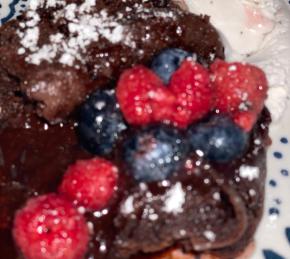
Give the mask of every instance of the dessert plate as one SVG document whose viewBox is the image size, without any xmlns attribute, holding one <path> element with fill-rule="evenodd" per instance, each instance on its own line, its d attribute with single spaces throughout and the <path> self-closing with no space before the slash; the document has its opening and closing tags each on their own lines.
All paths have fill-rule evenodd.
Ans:
<svg viewBox="0 0 290 259">
<path fill-rule="evenodd" d="M 273 123 L 270 130 L 270 134 L 273 142 L 268 152 L 268 157 L 267 161 L 268 165 L 268 176 L 266 192 L 265 211 L 263 220 L 256 236 L 256 251 L 252 258 L 253 259 L 290 259 L 290 191 L 289 193 L 290 185 L 290 125 L 288 120 L 290 112 L 290 101 L 288 96 L 288 107 L 284 113 L 284 115 L 280 120 Z M 0 25 L 15 17 L 25 10 L 27 4 L 27 0 L 0 0 Z M 289 6 L 289 18 L 290 16 L 290 5 Z M 284 0 L 286 1 L 290 4 L 288 0 Z"/>
</svg>

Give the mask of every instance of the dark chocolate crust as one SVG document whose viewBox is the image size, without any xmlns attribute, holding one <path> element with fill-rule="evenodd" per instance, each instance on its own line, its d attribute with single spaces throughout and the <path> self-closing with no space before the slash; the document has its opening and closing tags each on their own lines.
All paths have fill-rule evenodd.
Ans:
<svg viewBox="0 0 290 259">
<path fill-rule="evenodd" d="M 12 224 L 15 211 L 21 207 L 29 197 L 56 191 L 66 168 L 77 160 L 93 157 L 80 147 L 75 131 L 75 117 L 73 112 L 91 91 L 117 79 L 122 70 L 137 63 L 147 64 L 159 50 L 169 47 L 179 47 L 196 53 L 200 62 L 208 65 L 215 58 L 223 58 L 223 47 L 216 32 L 209 22 L 208 17 L 198 17 L 184 12 L 166 1 L 149 1 L 141 5 L 140 12 L 136 12 L 142 1 L 112 1 L 98 0 L 97 4 L 91 12 L 98 13 L 105 8 L 110 15 L 123 14 L 119 21 L 132 35 L 137 46 L 133 49 L 122 42 L 114 43 L 102 37 L 90 44 L 82 57 L 83 63 L 77 60 L 71 65 L 61 64 L 57 55 L 51 62 L 44 61 L 37 65 L 24 61 L 30 54 L 19 55 L 18 51 L 21 45 L 19 36 L 16 32 L 27 19 L 25 15 L 17 21 L 10 22 L 0 29 L 0 73 L 0 201 L 0 254 L 7 259 L 24 258 L 16 247 L 11 235 Z M 109 158 L 119 165 L 123 173 L 120 178 L 118 191 L 107 208 L 100 212 L 87 212 L 86 217 L 93 233 L 86 258 L 111 259 L 137 259 L 153 257 L 165 250 L 175 247 L 196 255 L 209 253 L 224 259 L 232 259 L 247 247 L 252 240 L 263 211 L 264 189 L 266 170 L 266 149 L 269 144 L 268 129 L 270 115 L 265 109 L 251 134 L 249 146 L 243 157 L 227 164 L 219 165 L 210 164 L 196 155 L 194 151 L 182 170 L 167 181 L 141 185 L 132 181 L 123 167 L 120 158 L 121 149 L 117 151 Z M 52 22 L 51 14 L 62 7 L 38 10 L 41 19 L 40 42 L 45 44 L 52 33 L 58 32 L 67 33 L 68 21 L 62 20 L 57 23 Z M 166 204 L 175 191 L 182 195 L 182 207 L 174 208 Z M 242 176 L 241 171 L 243 166 L 260 171 L 253 179 Z M 132 9 L 129 15 L 124 15 L 128 7 Z M 144 35 L 148 35 L 149 40 L 144 39 Z M 66 1 L 70 3 L 79 1 Z"/>
</svg>

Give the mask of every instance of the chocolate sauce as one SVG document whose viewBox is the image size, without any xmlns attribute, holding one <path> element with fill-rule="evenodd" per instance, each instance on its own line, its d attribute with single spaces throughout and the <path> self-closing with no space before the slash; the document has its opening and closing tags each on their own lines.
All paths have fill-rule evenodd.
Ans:
<svg viewBox="0 0 290 259">
<path fill-rule="evenodd" d="M 224 165 L 210 165 L 201 158 L 193 154 L 187 161 L 183 171 L 173 175 L 167 182 L 152 183 L 144 185 L 134 182 L 124 170 L 120 178 L 118 191 L 107 207 L 100 211 L 86 213 L 87 220 L 94 231 L 88 250 L 87 258 L 109 259 L 118 258 L 140 258 L 145 252 L 144 259 L 158 255 L 158 251 L 165 250 L 173 246 L 178 246 L 188 252 L 202 253 L 208 251 L 223 258 L 231 258 L 246 247 L 251 240 L 262 215 L 264 193 L 266 150 L 269 143 L 268 126 L 270 119 L 269 113 L 264 111 L 260 120 L 253 131 L 250 146 L 243 158 Z M 22 206 L 29 197 L 46 193 L 56 191 L 67 166 L 79 159 L 92 157 L 79 146 L 73 123 L 49 126 L 34 116 L 28 116 L 22 127 L 17 128 L 9 127 L 3 127 L 0 134 L 0 139 L 2 156 L 0 170 L 1 188 L 0 207 L 0 249 L 3 256 L 8 259 L 22 258 L 13 241 L 11 234 L 13 216 L 16 210 Z M 182 211 L 176 212 L 164 212 L 164 197 L 175 184 L 180 184 L 185 195 Z M 259 177 L 250 181 L 239 176 L 239 169 L 243 164 L 259 168 Z M 129 197 L 134 197 L 134 211 L 124 212 L 124 204 Z M 208 240 L 204 233 L 207 226 L 211 226 L 211 232 L 216 234 L 215 240 Z M 153 213 L 149 211 L 148 215 L 143 214 L 146 208 L 154 209 Z M 255 196 L 251 195 L 251 191 L 255 190 Z"/>
</svg>

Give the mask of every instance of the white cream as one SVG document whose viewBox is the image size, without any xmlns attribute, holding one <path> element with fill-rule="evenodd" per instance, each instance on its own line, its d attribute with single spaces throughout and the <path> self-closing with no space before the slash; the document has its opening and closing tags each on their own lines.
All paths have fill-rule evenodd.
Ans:
<svg viewBox="0 0 290 259">
<path fill-rule="evenodd" d="M 211 23 L 219 30 L 227 44 L 227 52 L 231 51 L 243 55 L 248 55 L 258 50 L 262 43 L 266 34 L 272 31 L 275 25 L 274 21 L 270 18 L 273 18 L 261 9 L 260 10 L 259 6 L 252 3 L 254 1 L 228 0 L 187 0 L 186 3 L 191 11 L 197 14 L 208 14 L 211 18 Z"/>
<path fill-rule="evenodd" d="M 270 89 L 268 99 L 266 103 L 271 112 L 273 119 L 278 120 L 282 115 L 286 107 L 287 100 L 290 90 L 290 56 L 290 13 L 286 1 L 280 0 L 184 0 L 190 11 L 197 14 L 201 14 L 210 16 L 211 22 L 221 34 L 226 50 L 226 58 L 230 61 L 243 61 L 255 64 L 263 69 L 266 73 L 269 81 Z"/>
<path fill-rule="evenodd" d="M 266 103 L 271 112 L 273 120 L 279 120 L 287 106 L 287 102 L 290 91 L 290 11 L 287 3 L 281 0 L 272 0 L 267 2 L 269 2 L 275 11 L 275 17 L 276 25 L 274 30 L 268 35 L 266 37 L 262 45 L 258 51 L 252 55 L 243 59 L 247 62 L 253 63 L 262 68 L 266 73 L 269 81 L 270 89 L 268 95 L 268 99 Z"/>
</svg>

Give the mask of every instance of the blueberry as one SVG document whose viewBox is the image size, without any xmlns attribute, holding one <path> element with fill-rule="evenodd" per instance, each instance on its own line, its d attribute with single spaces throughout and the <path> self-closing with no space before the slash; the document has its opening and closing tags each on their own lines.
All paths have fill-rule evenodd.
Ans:
<svg viewBox="0 0 290 259">
<path fill-rule="evenodd" d="M 85 149 L 91 153 L 98 155 L 107 155 L 111 153 L 115 143 L 119 136 L 122 131 L 126 129 L 126 125 L 124 121 L 116 100 L 114 90 L 98 90 L 90 96 L 86 102 L 81 106 L 79 115 L 78 128 L 78 134 L 81 144 Z"/>
<path fill-rule="evenodd" d="M 170 48 L 164 50 L 156 56 L 154 58 L 151 65 L 151 69 L 163 80 L 165 84 L 168 84 L 173 73 L 178 69 L 182 62 L 182 61 L 188 57 L 193 57 L 193 54 L 189 52 L 180 49 L 174 48 Z"/>
<path fill-rule="evenodd" d="M 144 182 L 150 182 L 164 180 L 179 170 L 187 155 L 188 151 L 188 147 L 182 134 L 177 129 L 163 125 L 157 125 L 145 128 L 144 128 L 132 134 L 124 143 L 124 148 L 123 157 L 129 171 L 137 181 Z"/>
<path fill-rule="evenodd" d="M 221 115 L 215 115 L 210 117 L 207 121 L 201 122 L 197 124 L 192 125 L 188 130 L 188 136 L 191 147 L 194 150 L 201 150 L 206 158 L 212 161 L 223 163 L 228 162 L 232 160 L 241 156 L 247 147 L 248 143 L 248 135 L 229 118 L 225 116 Z"/>
</svg>

